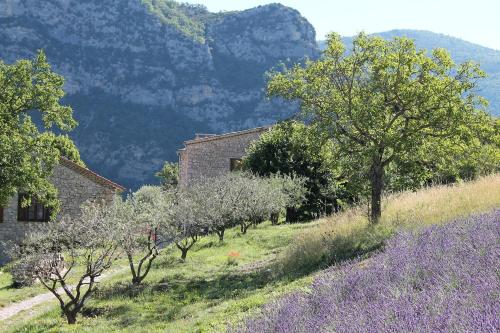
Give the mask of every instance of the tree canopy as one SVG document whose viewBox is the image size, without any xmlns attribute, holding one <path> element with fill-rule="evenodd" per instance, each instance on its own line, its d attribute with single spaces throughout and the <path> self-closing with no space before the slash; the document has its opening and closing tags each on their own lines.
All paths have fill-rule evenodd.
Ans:
<svg viewBox="0 0 500 333">
<path fill-rule="evenodd" d="M 63 87 L 64 81 L 63 77 L 53 72 L 43 52 L 39 52 L 33 60 L 21 60 L 11 65 L 0 62 L 0 185 L 0 206 L 5 204 L 19 188 L 30 197 L 35 196 L 51 208 L 54 214 L 57 212 L 58 202 L 56 198 L 57 192 L 49 180 L 53 168 L 59 161 L 61 154 L 67 154 L 70 159 L 80 159 L 76 149 L 70 139 L 66 136 L 54 134 L 51 130 L 70 131 L 77 125 L 72 116 L 72 108 L 61 104 L 61 100 L 64 95 Z M 41 126 L 37 127 L 34 120 L 41 118 Z"/>
<path fill-rule="evenodd" d="M 391 165 L 395 171 L 400 166 L 413 167 L 420 162 L 416 157 L 429 141 L 443 148 L 446 142 L 467 144 L 474 139 L 474 129 L 481 126 L 488 117 L 484 111 L 487 102 L 475 93 L 476 81 L 486 75 L 476 63 L 468 62 L 458 65 L 454 63 L 446 49 L 435 49 L 429 54 L 424 50 L 417 50 L 414 41 L 407 38 L 397 38 L 387 41 L 382 38 L 361 33 L 354 39 L 352 49 L 347 51 L 337 33 L 329 35 L 326 49 L 321 59 L 273 73 L 268 88 L 268 95 L 299 101 L 302 111 L 309 121 L 317 126 L 330 137 L 343 155 L 352 159 L 351 165 L 363 170 L 359 176 L 368 178 L 371 198 L 371 217 L 373 222 L 377 222 L 381 215 L 381 198 L 386 179 L 386 171 Z M 436 154 L 448 154 L 447 149 L 433 149 Z M 405 177 L 413 177 L 408 172 Z"/>
<path fill-rule="evenodd" d="M 154 175 L 159 178 L 162 186 L 166 188 L 170 188 L 175 187 L 178 185 L 179 181 L 179 164 L 166 161 L 163 166 L 161 170 Z"/>
<path fill-rule="evenodd" d="M 352 194 L 347 187 L 346 177 L 342 173 L 341 164 L 331 140 L 323 133 L 317 131 L 312 126 L 308 126 L 301 122 L 289 120 L 275 125 L 270 131 L 265 133 L 257 140 L 252 143 L 248 150 L 243 162 L 244 168 L 261 176 L 268 176 L 274 174 L 279 174 L 304 177 L 307 194 L 304 202 L 297 209 L 288 209 L 287 220 L 314 218 L 320 215 L 329 214 L 338 209 L 342 202 L 352 201 Z"/>
</svg>

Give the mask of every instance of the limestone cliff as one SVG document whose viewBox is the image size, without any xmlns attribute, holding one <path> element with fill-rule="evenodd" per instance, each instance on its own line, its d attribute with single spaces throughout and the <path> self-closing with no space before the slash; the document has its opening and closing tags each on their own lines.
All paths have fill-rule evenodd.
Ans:
<svg viewBox="0 0 500 333">
<path fill-rule="evenodd" d="M 314 28 L 295 10 L 276 4 L 259 7 L 240 12 L 210 13 L 204 7 L 182 5 L 169 0 L 1 0 L 0 5 L 0 60 L 10 63 L 22 58 L 32 57 L 38 49 L 44 49 L 55 70 L 65 76 L 67 96 L 65 102 L 71 105 L 80 124 L 77 130 L 72 134 L 86 163 L 104 175 L 132 187 L 155 181 L 153 174 L 166 159 L 176 160 L 175 150 L 196 132 L 221 132 L 267 124 L 288 116 L 294 111 L 292 107 L 267 101 L 263 93 L 266 72 L 281 62 L 296 62 L 308 57 L 318 57 Z"/>
</svg>

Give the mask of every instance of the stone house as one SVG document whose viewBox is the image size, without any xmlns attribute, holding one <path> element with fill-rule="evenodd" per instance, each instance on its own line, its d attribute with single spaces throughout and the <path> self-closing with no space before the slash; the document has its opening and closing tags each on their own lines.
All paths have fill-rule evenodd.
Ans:
<svg viewBox="0 0 500 333">
<path fill-rule="evenodd" d="M 125 188 L 99 175 L 94 172 L 67 159 L 61 158 L 60 163 L 54 169 L 51 181 L 58 190 L 58 194 L 61 204 L 61 208 L 58 218 L 62 217 L 63 215 L 76 216 L 80 213 L 80 206 L 87 201 L 100 200 L 112 200 L 115 195 L 124 191 Z M 23 238 L 25 234 L 36 229 L 41 227 L 45 223 L 49 221 L 49 211 L 41 204 L 34 200 L 30 206 L 25 208 L 21 207 L 21 203 L 22 193 L 15 195 L 6 207 L 0 208 L 0 264 L 5 263 L 7 259 L 2 243 L 9 241 L 17 241 Z"/>
<path fill-rule="evenodd" d="M 270 129 L 270 125 L 246 130 L 218 135 L 206 134 L 197 134 L 195 138 L 184 142 L 184 148 L 178 150 L 179 162 L 179 182 L 181 186 L 187 186 L 197 180 L 215 177 L 230 172 L 239 168 L 241 164 L 241 161 L 252 141 L 257 140 L 262 134 Z"/>
</svg>

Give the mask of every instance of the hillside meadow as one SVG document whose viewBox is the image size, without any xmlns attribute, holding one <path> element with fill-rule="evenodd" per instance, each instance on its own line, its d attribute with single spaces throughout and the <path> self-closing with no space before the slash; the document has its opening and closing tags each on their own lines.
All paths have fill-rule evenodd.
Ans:
<svg viewBox="0 0 500 333">
<path fill-rule="evenodd" d="M 474 181 L 448 186 L 439 186 L 418 191 L 395 194 L 385 198 L 381 223 L 374 227 L 368 224 L 366 207 L 359 206 L 321 220 L 305 223 L 273 225 L 267 222 L 249 230 L 246 235 L 241 235 L 238 228 L 228 230 L 225 242 L 220 244 L 214 236 L 204 237 L 188 255 L 186 262 L 179 261 L 179 251 L 171 249 L 159 257 L 143 285 L 134 287 L 130 283 L 130 274 L 123 262 L 119 262 L 113 269 L 115 273 L 104 280 L 75 325 L 66 325 L 55 302 L 19 314 L 3 322 L 0 330 L 7 332 L 106 332 L 114 331 L 137 332 L 224 332 L 228 326 L 244 322 L 246 318 L 259 312 L 261 306 L 274 300 L 279 296 L 299 290 L 307 290 L 316 276 L 321 273 L 321 269 L 353 259 L 363 260 L 383 249 L 385 242 L 399 230 L 414 230 L 434 224 L 445 224 L 450 221 L 476 213 L 487 212 L 500 206 L 500 175 L 493 175 Z M 11 288 L 8 273 L 3 272 L 0 276 L 0 297 L 4 306 L 36 294 L 41 290 L 39 286 L 18 290 Z"/>
</svg>

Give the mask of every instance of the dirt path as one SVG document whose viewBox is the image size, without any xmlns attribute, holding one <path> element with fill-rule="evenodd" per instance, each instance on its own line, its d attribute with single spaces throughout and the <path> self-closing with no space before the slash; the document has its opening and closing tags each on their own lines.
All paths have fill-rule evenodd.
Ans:
<svg viewBox="0 0 500 333">
<path fill-rule="evenodd" d="M 29 310 L 36 306 L 41 304 L 52 300 L 56 300 L 55 296 L 51 292 L 47 292 L 12 304 L 4 307 L 0 309 L 0 321 L 3 321 L 12 317 L 23 311 Z M 122 269 L 111 272 L 107 274 L 103 274 L 98 281 L 111 277 L 119 273 L 123 272 L 126 268 L 122 268 Z M 64 292 L 62 288 L 58 289 L 59 294 Z"/>
<path fill-rule="evenodd" d="M 19 302 L 10 305 L 0 309 L 0 321 L 5 320 L 17 314 L 22 311 L 29 310 L 35 306 L 51 300 L 55 298 L 53 294 L 49 292 L 47 293 L 41 294 Z"/>
</svg>

